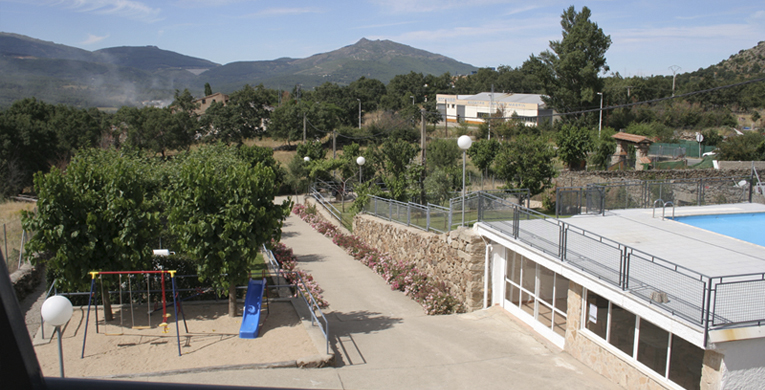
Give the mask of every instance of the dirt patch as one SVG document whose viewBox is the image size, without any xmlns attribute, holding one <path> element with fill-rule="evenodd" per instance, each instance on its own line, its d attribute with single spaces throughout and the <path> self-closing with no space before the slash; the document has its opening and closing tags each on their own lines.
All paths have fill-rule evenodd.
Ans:
<svg viewBox="0 0 765 390">
<path fill-rule="evenodd" d="M 316 348 L 290 302 L 270 302 L 270 314 L 262 313 L 265 318 L 258 339 L 239 339 L 238 333 L 242 317 L 228 317 L 226 302 L 216 303 L 198 303 L 185 305 L 187 333 L 182 320 L 178 323 L 182 356 L 178 356 L 178 344 L 176 334 L 176 324 L 170 316 L 167 333 L 163 333 L 164 327 L 157 326 L 161 319 L 161 312 L 156 314 L 149 329 L 133 329 L 129 311 L 125 311 L 121 327 L 119 310 L 115 309 L 115 319 L 105 324 L 99 311 L 99 333 L 95 332 L 95 315 L 91 309 L 84 355 L 81 359 L 86 307 L 76 307 L 73 317 L 63 332 L 63 350 L 66 377 L 104 377 L 221 366 L 234 367 L 239 366 L 290 362 L 318 354 Z M 55 336 L 50 343 L 50 331 L 46 327 L 46 340 L 40 344 L 39 334 L 35 340 L 35 350 L 44 376 L 59 376 L 58 342 Z M 149 318 L 144 311 L 142 318 L 136 322 L 136 326 L 145 325 Z M 168 312 L 173 314 L 173 309 L 169 307 Z"/>
</svg>

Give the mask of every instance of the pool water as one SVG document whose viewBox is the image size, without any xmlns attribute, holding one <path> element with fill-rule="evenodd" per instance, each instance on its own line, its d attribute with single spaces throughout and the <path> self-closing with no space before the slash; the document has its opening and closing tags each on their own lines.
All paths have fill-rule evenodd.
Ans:
<svg viewBox="0 0 765 390">
<path fill-rule="evenodd" d="M 674 218 L 676 221 L 707 230 L 735 238 L 765 247 L 765 213 L 742 213 L 740 214 L 728 214 L 706 215 L 679 217 Z"/>
</svg>

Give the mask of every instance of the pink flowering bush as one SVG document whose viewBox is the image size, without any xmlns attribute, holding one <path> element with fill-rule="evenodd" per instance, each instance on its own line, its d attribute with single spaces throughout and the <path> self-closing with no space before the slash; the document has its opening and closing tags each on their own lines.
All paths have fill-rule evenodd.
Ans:
<svg viewBox="0 0 765 390">
<path fill-rule="evenodd" d="M 278 243 L 272 242 L 272 253 L 281 267 L 280 274 L 291 284 L 297 285 L 298 292 L 310 301 L 310 296 L 312 296 L 319 307 L 324 308 L 328 307 L 329 303 L 325 300 L 321 294 L 323 291 L 311 275 L 304 271 L 297 268 L 298 259 L 294 254 L 291 248 L 286 247 L 283 243 Z M 302 279 L 305 285 L 299 283 L 299 279 Z"/>
<path fill-rule="evenodd" d="M 292 212 L 308 223 L 315 229 L 326 236 L 331 238 L 335 244 L 345 249 L 347 253 L 380 275 L 389 284 L 393 290 L 399 290 L 422 305 L 428 315 L 447 314 L 464 311 L 462 304 L 448 292 L 446 285 L 433 280 L 424 272 L 418 269 L 413 263 L 393 260 L 388 254 L 384 254 L 367 244 L 359 236 L 343 234 L 332 224 L 320 218 L 303 205 L 295 205 Z"/>
</svg>

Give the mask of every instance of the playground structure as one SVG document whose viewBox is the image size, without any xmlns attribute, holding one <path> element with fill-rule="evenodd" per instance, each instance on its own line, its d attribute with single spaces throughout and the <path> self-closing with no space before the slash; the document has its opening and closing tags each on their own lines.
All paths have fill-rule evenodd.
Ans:
<svg viewBox="0 0 765 390">
<path fill-rule="evenodd" d="M 130 328 L 138 330 L 152 328 L 152 314 L 160 309 L 158 307 L 161 302 L 162 322 L 156 326 L 163 327 L 163 333 L 168 333 L 168 318 L 172 315 L 167 312 L 168 303 L 174 308 L 175 312 L 176 337 L 178 346 L 178 356 L 182 355 L 180 344 L 178 318 L 179 310 L 183 319 L 185 331 L 189 332 L 182 304 L 183 301 L 194 298 L 214 290 L 210 288 L 205 289 L 195 288 L 196 294 L 180 299 L 176 281 L 177 275 L 175 270 L 159 270 L 155 271 L 98 271 L 88 272 L 91 276 L 91 286 L 89 294 L 81 358 L 84 358 L 91 307 L 94 307 L 96 333 L 100 333 L 98 313 L 98 290 L 103 294 L 107 294 L 111 291 L 104 292 L 103 281 L 103 275 L 117 275 L 119 288 L 119 328 L 124 330 L 125 314 L 125 307 L 128 306 L 130 311 Z M 239 337 L 248 339 L 257 338 L 260 328 L 261 318 L 260 314 L 267 283 L 264 275 L 264 279 L 250 279 L 247 287 L 240 329 Z M 136 306 L 141 306 L 145 303 L 137 303 L 133 293 L 146 295 L 146 326 L 136 321 Z M 145 275 L 146 284 L 145 289 L 133 289 L 135 275 Z M 172 302 L 168 302 L 165 279 L 166 273 L 170 277 L 172 284 Z M 103 322 L 104 334 L 110 336 L 123 335 L 123 331 L 109 333 L 107 322 Z M 152 290 L 152 275 L 159 278 L 155 283 L 161 285 L 160 290 Z M 160 292 L 160 298 L 152 301 L 152 292 Z M 101 289 L 96 288 L 96 279 L 100 281 Z M 127 294 L 129 303 L 125 303 L 122 297 Z"/>
<path fill-rule="evenodd" d="M 260 322 L 260 316 L 264 293 L 266 289 L 266 278 L 260 280 L 254 279 L 249 280 L 242 316 L 242 321 L 239 333 L 239 338 L 252 339 L 258 337 Z"/>
<path fill-rule="evenodd" d="M 161 282 L 161 300 L 163 313 L 162 322 L 158 326 L 164 327 L 163 333 L 168 333 L 168 325 L 167 320 L 170 315 L 167 312 L 167 303 L 165 285 L 165 274 L 169 274 L 172 284 L 172 289 L 173 305 L 175 312 L 176 337 L 178 346 L 178 355 L 181 356 L 180 338 L 178 326 L 178 312 L 179 302 L 176 289 L 176 270 L 158 270 L 156 271 L 93 271 L 89 273 L 91 276 L 91 286 L 88 301 L 88 306 L 85 325 L 81 358 L 84 358 L 88 326 L 92 301 L 95 297 L 96 304 L 94 305 L 95 317 L 96 333 L 99 333 L 98 316 L 98 311 L 96 281 L 97 276 L 102 281 L 101 275 L 119 275 L 120 303 L 120 323 L 122 326 L 123 318 L 123 301 L 122 303 L 123 288 L 122 275 L 128 275 L 128 291 L 131 311 L 132 329 L 147 329 L 151 327 L 151 315 L 153 311 L 151 304 L 151 280 L 150 275 L 155 274 L 159 275 Z M 148 319 L 147 326 L 136 326 L 133 305 L 134 300 L 133 295 L 131 274 L 146 275 L 147 287 L 146 291 L 147 297 L 147 315 Z M 101 282 L 101 289 L 103 294 L 103 282 Z M 114 333 L 110 335 L 119 335 Z"/>
</svg>

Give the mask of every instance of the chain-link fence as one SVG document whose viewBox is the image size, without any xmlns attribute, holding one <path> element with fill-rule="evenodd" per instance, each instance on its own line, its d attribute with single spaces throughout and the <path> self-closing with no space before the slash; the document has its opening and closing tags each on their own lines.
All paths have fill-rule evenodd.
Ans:
<svg viewBox="0 0 765 390">
<path fill-rule="evenodd" d="M 501 220 L 512 213 L 508 214 L 507 204 L 520 204 L 527 207 L 529 205 L 530 193 L 527 189 L 501 190 L 471 192 L 464 197 L 451 198 L 445 206 L 433 204 L 422 205 L 410 202 L 406 203 L 370 195 L 370 200 L 364 205 L 364 212 L 384 219 L 419 228 L 426 231 L 447 232 L 461 226 L 470 226 L 479 221 L 492 221 Z"/>
</svg>

